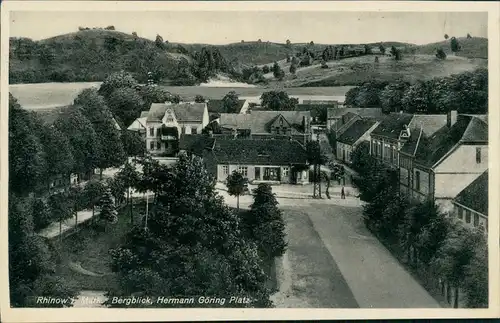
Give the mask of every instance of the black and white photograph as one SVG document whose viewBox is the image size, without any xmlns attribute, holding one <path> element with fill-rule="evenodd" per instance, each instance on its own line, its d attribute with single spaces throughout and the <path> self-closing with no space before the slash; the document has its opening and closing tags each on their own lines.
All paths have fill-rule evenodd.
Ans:
<svg viewBox="0 0 500 323">
<path fill-rule="evenodd" d="M 115 313 L 120 320 L 143 319 L 145 314 L 169 315 L 169 310 L 183 308 L 183 321 L 198 310 L 218 310 L 223 318 L 240 317 L 257 309 L 283 310 L 277 318 L 308 318 L 303 310 L 325 309 L 321 317 L 337 318 L 336 309 L 350 317 L 380 318 L 391 311 L 417 319 L 427 310 L 436 317 L 497 317 L 499 308 L 498 109 L 499 36 L 498 4 L 468 4 L 404 3 L 391 10 L 390 3 L 371 3 L 368 9 L 342 2 L 281 3 L 133 2 L 44 2 L 2 3 L 2 200 L 3 290 L 1 302 L 6 321 L 17 321 L 26 309 L 22 322 L 41 321 L 45 316 L 53 321 L 82 321 L 88 313 Z"/>
</svg>

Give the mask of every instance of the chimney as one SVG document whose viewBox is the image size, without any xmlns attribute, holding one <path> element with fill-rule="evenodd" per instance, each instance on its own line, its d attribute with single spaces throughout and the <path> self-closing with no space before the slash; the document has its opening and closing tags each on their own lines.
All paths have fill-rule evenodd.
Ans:
<svg viewBox="0 0 500 323">
<path fill-rule="evenodd" d="M 457 110 L 449 110 L 447 114 L 447 127 L 451 127 L 456 123 L 457 119 Z"/>
</svg>

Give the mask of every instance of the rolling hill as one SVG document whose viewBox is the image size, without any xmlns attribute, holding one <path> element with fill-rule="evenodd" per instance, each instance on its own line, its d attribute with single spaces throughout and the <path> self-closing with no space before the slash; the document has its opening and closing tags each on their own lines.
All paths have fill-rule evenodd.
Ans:
<svg viewBox="0 0 500 323">
<path fill-rule="evenodd" d="M 289 73 L 290 63 L 286 63 L 286 57 L 301 52 L 306 47 L 312 52 L 319 54 L 328 46 L 340 46 L 336 45 L 297 43 L 291 44 L 253 41 L 220 45 L 171 43 L 165 42 L 159 46 L 152 40 L 113 30 L 101 29 L 82 30 L 37 41 L 10 38 L 10 83 L 80 82 L 94 82 L 101 81 L 111 72 L 122 70 L 130 72 L 141 82 L 146 82 L 147 71 L 156 71 L 160 81 L 169 84 L 169 80 L 179 79 L 181 69 L 180 62 L 192 73 L 191 67 L 199 63 L 200 59 L 210 65 L 210 59 L 217 58 L 216 66 L 223 65 L 232 70 L 229 74 L 242 81 L 241 77 L 232 72 L 241 72 L 244 67 L 270 65 L 276 60 L 286 73 L 282 81 L 275 80 L 272 74 L 264 75 L 270 86 L 283 86 L 287 87 L 355 85 L 371 80 L 383 80 L 402 79 L 410 82 L 467 71 L 486 65 L 488 42 L 486 38 L 458 38 L 462 50 L 455 55 L 451 54 L 449 40 L 425 45 L 419 45 L 397 42 L 387 42 L 366 44 L 373 49 L 374 55 L 346 58 L 341 60 L 328 62 L 329 68 L 322 68 L 319 60 L 314 61 L 311 66 L 299 68 L 295 76 Z M 401 62 L 379 54 L 378 48 L 381 43 L 388 50 L 392 45 L 404 52 Z M 447 60 L 441 61 L 435 58 L 435 48 L 443 48 L 448 55 Z M 217 51 L 207 59 L 204 55 L 203 49 L 210 47 Z M 348 46 L 362 49 L 364 44 L 353 44 Z M 379 55 L 379 63 L 374 62 L 375 55 Z M 194 75 L 188 75 L 189 81 L 193 82 Z"/>
<path fill-rule="evenodd" d="M 469 38 L 462 37 L 457 39 L 462 49 L 455 55 L 468 58 L 475 58 L 488 59 L 488 38 L 475 37 Z M 440 48 L 444 50 L 447 55 L 453 55 L 451 51 L 450 41 L 449 39 L 440 42 L 417 46 L 411 46 L 407 48 L 407 51 L 415 50 L 416 55 L 417 54 L 433 55 L 436 53 L 436 49 Z"/>
</svg>

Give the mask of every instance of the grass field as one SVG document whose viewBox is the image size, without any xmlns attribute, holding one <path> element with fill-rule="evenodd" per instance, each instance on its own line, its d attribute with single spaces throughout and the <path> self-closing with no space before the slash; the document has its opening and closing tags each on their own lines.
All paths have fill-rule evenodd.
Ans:
<svg viewBox="0 0 500 323">
<path fill-rule="evenodd" d="M 61 263 L 58 268 L 58 272 L 78 290 L 92 290 L 105 291 L 117 285 L 116 274 L 111 272 L 110 265 L 111 258 L 109 254 L 109 250 L 117 247 L 121 244 L 125 235 L 130 229 L 130 222 L 129 209 L 125 207 L 119 211 L 119 219 L 118 223 L 108 228 L 107 232 L 97 232 L 90 228 L 82 227 L 80 231 L 63 240 L 61 245 L 58 245 L 61 259 Z M 69 267 L 71 262 L 80 264 L 85 269 L 103 276 L 91 276 L 82 274 Z M 145 207 L 140 205 L 134 205 L 134 212 L 136 224 L 140 219 L 139 214 Z"/>
<path fill-rule="evenodd" d="M 81 83 L 51 83 L 29 84 L 15 84 L 9 86 L 9 90 L 24 108 L 30 109 L 54 107 L 72 104 L 79 92 L 86 88 L 95 86 L 99 86 L 99 82 L 83 82 Z M 174 94 L 178 94 L 185 100 L 192 100 L 198 93 L 208 99 L 221 99 L 230 91 L 234 91 L 240 96 L 259 96 L 264 92 L 272 90 L 272 87 L 261 87 L 247 88 L 237 87 L 233 88 L 229 87 L 182 86 L 164 86 L 162 87 Z M 337 87 L 287 88 L 286 91 L 291 95 L 343 96 L 352 87 L 346 86 L 344 87 Z"/>
<path fill-rule="evenodd" d="M 417 55 L 404 54 L 402 61 L 396 61 L 389 57 L 379 57 L 379 63 L 375 63 L 375 55 L 363 56 L 328 62 L 329 69 L 321 68 L 320 64 L 316 62 L 311 66 L 299 68 L 296 73 L 295 77 L 289 73 L 290 63 L 281 60 L 280 64 L 286 74 L 285 78 L 282 82 L 274 80 L 271 73 L 266 74 L 271 86 L 281 84 L 285 87 L 313 87 L 318 86 L 322 87 L 360 84 L 371 80 L 384 81 L 392 81 L 398 79 L 412 83 L 418 80 L 424 80 L 451 75 L 467 71 L 471 71 L 479 67 L 487 67 L 487 60 L 479 59 L 468 59 L 464 57 L 450 55 L 446 60 L 442 61 L 437 59 L 432 55 L 415 54 Z"/>
</svg>

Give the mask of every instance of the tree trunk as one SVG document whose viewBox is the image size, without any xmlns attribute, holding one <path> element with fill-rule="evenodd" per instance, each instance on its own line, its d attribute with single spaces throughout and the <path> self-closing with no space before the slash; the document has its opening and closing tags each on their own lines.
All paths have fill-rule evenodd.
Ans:
<svg viewBox="0 0 500 323">
<path fill-rule="evenodd" d="M 59 241 L 63 240 L 62 239 L 62 217 L 59 222 Z"/>
<path fill-rule="evenodd" d="M 237 210 L 239 213 L 239 195 L 237 195 Z"/>
<path fill-rule="evenodd" d="M 75 231 L 77 230 L 78 226 L 78 212 L 75 208 Z"/>
<path fill-rule="evenodd" d="M 100 180 L 104 179 L 103 178 L 103 170 L 104 169 L 100 168 Z"/>
<path fill-rule="evenodd" d="M 449 303 L 451 303 L 451 297 L 450 299 L 451 291 L 451 286 L 448 282 L 447 284 L 446 289 L 446 301 Z"/>
<path fill-rule="evenodd" d="M 132 204 L 130 190 L 130 186 L 127 191 L 127 198 L 129 206 L 130 218 L 131 223 L 133 226 L 133 219 Z"/>
<path fill-rule="evenodd" d="M 454 303 L 453 307 L 456 308 L 458 308 L 459 300 L 459 287 L 457 286 L 455 286 L 455 292 Z"/>
<path fill-rule="evenodd" d="M 95 207 L 93 204 L 92 209 L 92 216 L 91 221 L 93 225 L 95 222 Z"/>
</svg>

